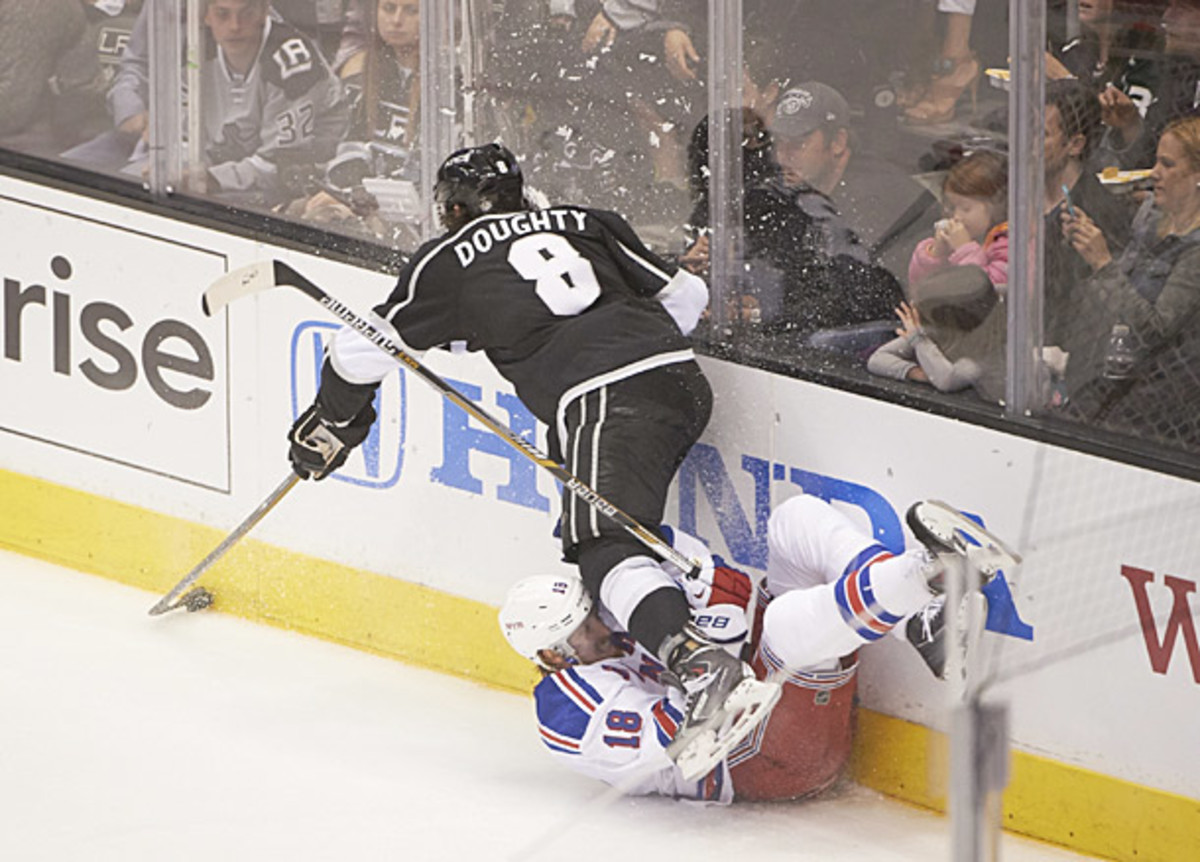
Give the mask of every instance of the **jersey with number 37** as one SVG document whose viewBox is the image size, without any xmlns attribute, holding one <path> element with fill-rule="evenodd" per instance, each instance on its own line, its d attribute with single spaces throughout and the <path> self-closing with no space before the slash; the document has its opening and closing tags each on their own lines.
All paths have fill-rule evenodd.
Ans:
<svg viewBox="0 0 1200 862">
<path fill-rule="evenodd" d="M 483 350 L 537 418 L 552 426 L 562 396 L 627 377 L 646 369 L 691 359 L 690 344 L 668 312 L 654 297 L 674 282 L 688 276 L 647 249 L 627 223 L 615 213 L 572 206 L 556 206 L 548 209 L 484 215 L 453 233 L 425 244 L 402 270 L 395 290 L 376 311 L 393 325 L 405 344 L 417 351 L 464 341 L 468 350 Z"/>
</svg>

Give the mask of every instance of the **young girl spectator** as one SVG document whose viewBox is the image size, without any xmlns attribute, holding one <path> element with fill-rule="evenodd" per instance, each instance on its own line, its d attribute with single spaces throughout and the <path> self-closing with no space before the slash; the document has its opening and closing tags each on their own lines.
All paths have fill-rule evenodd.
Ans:
<svg viewBox="0 0 1200 862">
<path fill-rule="evenodd" d="M 944 268 L 923 281 L 911 304 L 904 302 L 895 310 L 901 325 L 895 330 L 898 337 L 878 348 L 868 359 L 868 371 L 876 375 L 930 384 L 940 391 L 951 393 L 983 382 L 989 390 L 985 396 L 995 400 L 1003 391 L 1003 350 L 995 350 L 996 344 L 985 348 L 972 336 L 998 307 L 996 291 L 983 272 L 975 267 Z M 985 370 L 990 370 L 999 379 L 984 383 Z M 988 362 L 982 354 L 996 358 L 998 352 L 1000 362 Z"/>
<path fill-rule="evenodd" d="M 1003 404 L 1006 387 L 1006 306 L 983 271 L 976 266 L 947 267 L 922 282 L 911 304 L 903 303 L 895 310 L 901 325 L 895 330 L 898 337 L 878 348 L 868 359 L 868 372 L 881 376 L 929 384 L 945 393 L 971 388 L 980 399 L 996 404 Z M 1042 348 L 1043 371 L 1038 375 L 1041 387 L 1040 404 L 1057 407 L 1064 397 L 1062 383 L 1069 355 L 1055 345 Z"/>
<path fill-rule="evenodd" d="M 1007 283 L 1008 231 L 1006 218 L 1007 204 L 1007 159 L 993 151 L 977 151 L 965 157 L 950 169 L 944 182 L 942 202 L 946 218 L 937 223 L 934 235 L 918 244 L 911 258 L 909 269 L 910 290 L 914 290 L 931 275 L 950 266 L 974 265 L 983 269 L 997 292 L 1002 293 Z"/>
</svg>

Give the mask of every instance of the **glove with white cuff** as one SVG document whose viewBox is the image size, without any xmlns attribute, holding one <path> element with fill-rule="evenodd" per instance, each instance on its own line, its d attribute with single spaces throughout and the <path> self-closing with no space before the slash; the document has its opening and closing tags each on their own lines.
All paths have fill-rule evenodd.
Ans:
<svg viewBox="0 0 1200 862">
<path fill-rule="evenodd" d="M 295 421 L 289 434 L 290 449 L 289 456 L 294 472 L 303 479 L 321 480 L 342 466 L 352 450 L 363 442 L 376 418 L 376 413 L 370 402 L 351 419 L 340 422 L 328 415 L 318 399 Z"/>
<path fill-rule="evenodd" d="M 683 335 L 690 335 L 696 326 L 708 304 L 709 294 L 707 285 L 702 279 L 680 268 L 667 284 L 654 296 L 664 307 L 675 321 Z"/>
<path fill-rule="evenodd" d="M 689 605 L 693 610 L 718 605 L 733 605 L 746 611 L 754 594 L 754 583 L 748 574 L 726 564 L 720 556 L 712 554 L 701 540 L 689 534 L 663 524 L 661 529 L 669 542 L 686 557 L 701 562 L 700 571 L 694 579 L 669 562 L 663 562 L 663 567 L 676 581 L 688 597 Z"/>
</svg>

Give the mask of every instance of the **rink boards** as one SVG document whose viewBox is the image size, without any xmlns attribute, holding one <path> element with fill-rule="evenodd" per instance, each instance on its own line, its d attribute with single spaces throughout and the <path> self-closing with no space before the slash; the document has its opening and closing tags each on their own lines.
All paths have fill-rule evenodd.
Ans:
<svg viewBox="0 0 1200 862">
<path fill-rule="evenodd" d="M 766 519 L 773 505 L 802 490 L 832 500 L 893 549 L 904 547 L 902 512 L 914 498 L 942 498 L 977 516 L 1027 555 L 1012 590 L 1019 616 L 985 635 L 984 648 L 1011 710 L 1013 761 L 1005 814 L 1011 829 L 1119 859 L 1200 858 L 1200 747 L 1195 738 L 1200 662 L 1196 633 L 1200 488 L 1194 483 L 724 362 L 702 359 L 717 394 L 713 423 L 680 472 L 667 517 L 752 572 L 764 567 Z M 164 593 L 286 476 L 286 429 L 315 391 L 321 348 L 335 327 L 328 313 L 297 292 L 281 289 L 239 301 L 211 320 L 200 312 L 200 291 L 219 274 L 254 260 L 279 257 L 360 312 L 387 293 L 392 277 L 8 178 L 0 178 L 0 274 L 5 282 L 0 308 L 0 545 Z M 552 533 L 559 506 L 554 481 L 411 374 L 398 370 L 381 389 L 378 427 L 337 478 L 301 485 L 208 577 L 221 609 L 502 686 L 524 688 L 533 674 L 500 640 L 493 614 L 506 586 L 519 576 L 561 567 Z M 932 767 L 944 763 L 945 692 L 906 645 L 888 638 L 864 651 L 856 774 L 862 782 L 926 806 L 941 807 L 945 792 Z M 430 352 L 427 365 L 543 449 L 544 431 L 481 356 Z"/>
</svg>

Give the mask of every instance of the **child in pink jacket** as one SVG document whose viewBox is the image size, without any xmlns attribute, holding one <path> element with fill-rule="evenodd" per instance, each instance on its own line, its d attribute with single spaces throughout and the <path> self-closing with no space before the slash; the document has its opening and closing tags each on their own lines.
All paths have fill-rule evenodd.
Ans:
<svg viewBox="0 0 1200 862">
<path fill-rule="evenodd" d="M 1002 293 L 1007 284 L 1008 231 L 1006 218 L 1007 204 L 1007 160 L 1003 155 L 990 151 L 977 151 L 965 157 L 950 169 L 945 179 L 942 199 L 945 218 L 936 224 L 934 236 L 920 242 L 914 251 L 909 266 L 910 297 L 920 297 L 920 283 L 932 274 L 949 266 L 976 265 L 983 269 L 998 293 Z"/>
</svg>

